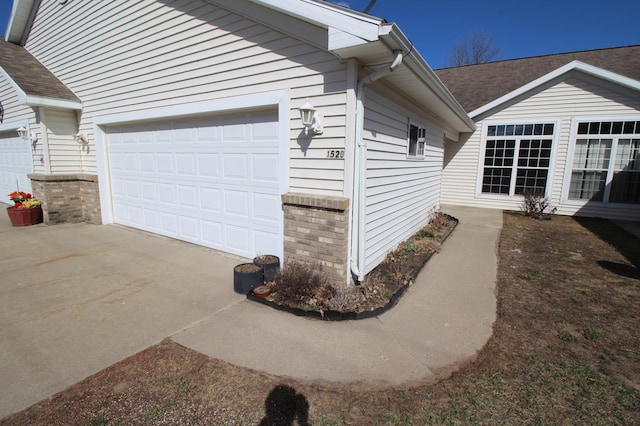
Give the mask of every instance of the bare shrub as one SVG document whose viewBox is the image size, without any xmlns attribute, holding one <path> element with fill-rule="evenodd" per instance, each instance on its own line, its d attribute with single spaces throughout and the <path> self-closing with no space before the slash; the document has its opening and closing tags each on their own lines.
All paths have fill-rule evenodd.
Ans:
<svg viewBox="0 0 640 426">
<path fill-rule="evenodd" d="M 361 311 L 365 302 L 365 298 L 360 288 L 353 286 L 349 287 L 342 287 L 335 289 L 333 296 L 325 300 L 324 302 L 326 309 L 336 311 L 354 311 L 356 312 Z"/>
<path fill-rule="evenodd" d="M 557 210 L 554 206 L 552 209 L 549 199 L 545 197 L 538 192 L 528 190 L 524 192 L 524 200 L 521 209 L 524 215 L 530 217 L 538 219 L 545 217 L 545 210 L 550 209 L 549 214 L 553 214 Z"/>
<path fill-rule="evenodd" d="M 301 305 L 313 305 L 315 300 L 320 300 L 324 297 L 331 296 L 333 286 L 330 285 L 329 280 L 319 263 L 311 264 L 293 260 L 286 263 L 280 274 L 276 276 L 273 284 L 274 292 L 274 298 L 277 302 L 292 306 Z"/>
</svg>

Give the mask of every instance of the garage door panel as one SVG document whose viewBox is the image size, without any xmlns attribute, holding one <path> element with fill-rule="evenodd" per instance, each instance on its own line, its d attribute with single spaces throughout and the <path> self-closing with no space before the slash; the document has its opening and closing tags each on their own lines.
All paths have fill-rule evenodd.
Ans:
<svg viewBox="0 0 640 426">
<path fill-rule="evenodd" d="M 242 191 L 226 190 L 224 193 L 224 213 L 230 215 L 239 216 L 245 218 L 249 218 L 249 196 L 246 191 Z"/>
<path fill-rule="evenodd" d="M 278 165 L 279 161 L 277 155 L 255 154 L 252 160 L 252 167 L 253 181 L 258 180 L 264 182 L 277 183 L 278 179 L 279 171 Z"/>
<path fill-rule="evenodd" d="M 135 172 L 139 171 L 138 164 L 138 154 L 136 153 L 127 153 L 124 155 L 123 162 L 123 170 L 131 172 Z"/>
<path fill-rule="evenodd" d="M 222 245 L 223 239 L 222 224 L 214 221 L 202 220 L 202 238 L 210 247 L 217 248 L 221 248 L 224 246 Z"/>
<path fill-rule="evenodd" d="M 196 156 L 193 154 L 176 154 L 176 171 L 178 175 L 192 177 L 192 178 L 197 176 L 195 165 L 196 161 Z"/>
<path fill-rule="evenodd" d="M 249 180 L 248 170 L 249 170 L 248 162 L 249 163 L 249 154 L 228 154 L 223 156 L 223 175 L 225 179 L 239 179 L 245 181 Z"/>
<path fill-rule="evenodd" d="M 254 213 L 253 218 L 269 221 L 273 223 L 277 223 L 281 209 L 281 203 L 279 197 L 269 194 L 254 193 L 253 195 Z"/>
<path fill-rule="evenodd" d="M 116 222 L 248 257 L 254 256 L 257 252 L 282 254 L 283 220 L 279 189 L 279 144 L 277 112 L 265 111 L 251 114 L 240 114 L 108 128 L 108 145 L 111 171 L 113 208 Z"/>
<path fill-rule="evenodd" d="M 181 208 L 197 208 L 197 188 L 193 186 L 187 186 L 181 185 L 177 187 L 178 201 L 178 206 Z"/>
<path fill-rule="evenodd" d="M 203 153 L 198 156 L 198 173 L 200 177 L 220 177 L 220 155 L 218 154 Z"/>
<path fill-rule="evenodd" d="M 249 243 L 250 241 L 250 230 L 246 227 L 230 225 L 225 226 L 225 246 L 233 250 L 237 253 L 246 253 L 245 256 L 249 257 L 251 256 L 250 252 L 251 248 Z"/>
<path fill-rule="evenodd" d="M 157 172 L 161 174 L 172 175 L 174 174 L 174 168 L 173 155 L 165 153 L 160 153 L 156 155 L 157 167 Z"/>
<path fill-rule="evenodd" d="M 200 188 L 200 208 L 205 211 L 213 214 L 217 213 L 221 213 L 221 192 L 219 189 L 205 188 Z"/>
<path fill-rule="evenodd" d="M 182 237 L 190 241 L 197 242 L 199 238 L 200 232 L 199 233 L 198 218 L 181 215 L 179 218 L 180 229 L 180 233 Z"/>
</svg>

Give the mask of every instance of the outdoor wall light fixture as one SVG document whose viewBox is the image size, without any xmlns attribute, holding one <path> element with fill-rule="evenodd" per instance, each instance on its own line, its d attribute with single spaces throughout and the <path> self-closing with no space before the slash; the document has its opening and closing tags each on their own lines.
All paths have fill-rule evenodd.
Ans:
<svg viewBox="0 0 640 426">
<path fill-rule="evenodd" d="M 81 134 L 73 134 L 72 136 L 76 143 L 77 143 L 80 145 L 88 145 L 88 142 L 85 136 Z"/>
<path fill-rule="evenodd" d="M 36 134 L 32 132 L 29 132 L 25 127 L 21 127 L 17 129 L 17 132 L 20 138 L 26 141 L 35 142 L 37 139 Z"/>
<path fill-rule="evenodd" d="M 302 123 L 305 127 L 305 135 L 307 135 L 310 128 L 312 130 L 313 134 L 318 135 L 323 133 L 323 126 L 322 122 L 323 118 L 311 104 L 307 100 L 303 106 L 299 108 L 300 113 L 301 117 Z"/>
</svg>

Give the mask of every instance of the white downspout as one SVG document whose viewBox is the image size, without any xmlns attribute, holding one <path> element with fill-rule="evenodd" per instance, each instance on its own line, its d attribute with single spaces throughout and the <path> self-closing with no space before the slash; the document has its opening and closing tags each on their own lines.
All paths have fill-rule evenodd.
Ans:
<svg viewBox="0 0 640 426">
<path fill-rule="evenodd" d="M 360 80 L 357 87 L 356 100 L 356 119 L 355 140 L 357 144 L 354 157 L 353 196 L 353 223 L 351 229 L 351 270 L 359 282 L 365 278 L 365 246 L 366 242 L 365 227 L 366 214 L 365 209 L 366 205 L 366 170 L 367 148 L 363 135 L 364 129 L 364 110 L 365 86 L 379 79 L 388 73 L 393 72 L 402 62 L 403 56 L 401 51 L 394 51 L 395 58 L 389 67 L 377 70 Z"/>
</svg>

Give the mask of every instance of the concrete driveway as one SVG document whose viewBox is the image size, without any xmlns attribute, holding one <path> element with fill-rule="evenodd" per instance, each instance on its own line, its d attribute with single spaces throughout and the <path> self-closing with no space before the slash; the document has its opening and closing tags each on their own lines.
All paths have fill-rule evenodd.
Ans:
<svg viewBox="0 0 640 426">
<path fill-rule="evenodd" d="M 182 242 L 113 225 L 74 224 L 50 226 L 11 227 L 6 214 L 0 216 L 0 418 L 23 409 L 167 337 L 194 350 L 237 365 L 301 380 L 388 386 L 437 378 L 475 356 L 491 335 L 495 315 L 496 245 L 502 225 L 502 213 L 496 210 L 451 207 L 444 210 L 461 221 L 439 254 L 434 255 L 395 308 L 378 317 L 359 321 L 332 323 L 296 317 L 252 302 L 233 292 L 233 265 L 247 260 Z"/>
<path fill-rule="evenodd" d="M 197 246 L 116 226 L 101 226 L 82 224 L 49 226 L 11 227 L 6 214 L 0 214 L 0 403 L 0 418 L 23 409 L 132 354 L 144 349 L 245 299 L 233 292 L 232 267 L 242 259 Z"/>
</svg>

